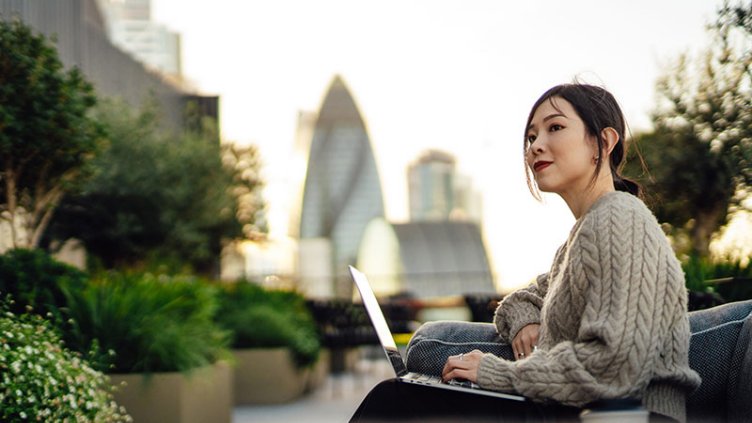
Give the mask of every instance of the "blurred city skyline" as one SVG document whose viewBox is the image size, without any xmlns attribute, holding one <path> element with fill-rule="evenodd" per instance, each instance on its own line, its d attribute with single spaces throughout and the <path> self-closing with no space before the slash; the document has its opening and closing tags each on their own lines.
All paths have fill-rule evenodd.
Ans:
<svg viewBox="0 0 752 423">
<path fill-rule="evenodd" d="M 561 200 L 547 195 L 543 204 L 537 203 L 526 189 L 522 159 L 522 127 L 532 102 L 550 86 L 577 79 L 605 86 L 620 100 L 633 133 L 649 127 L 656 78 L 683 52 L 696 53 L 711 41 L 705 29 L 722 1 L 607 2 L 589 1 L 560 2 L 432 1 L 387 2 L 316 1 L 241 2 L 232 1 L 152 0 L 152 19 L 181 34 L 183 74 L 198 90 L 221 96 L 221 127 L 224 140 L 258 145 L 263 159 L 271 238 L 285 237 L 297 178 L 303 164 L 293 159 L 298 113 L 317 111 L 333 75 L 340 75 L 351 89 L 369 132 L 382 184 L 387 218 L 399 222 L 408 220 L 407 168 L 424 150 L 439 149 L 455 156 L 458 171 L 471 177 L 483 196 L 484 236 L 500 287 L 508 289 L 526 282 L 536 274 L 547 271 L 556 248 L 564 241 L 574 220 Z"/>
</svg>

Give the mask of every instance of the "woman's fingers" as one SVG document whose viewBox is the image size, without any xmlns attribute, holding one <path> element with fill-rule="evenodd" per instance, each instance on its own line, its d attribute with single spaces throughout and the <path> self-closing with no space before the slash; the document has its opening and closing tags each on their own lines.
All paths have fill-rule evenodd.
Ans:
<svg viewBox="0 0 752 423">
<path fill-rule="evenodd" d="M 474 350 L 470 352 L 448 357 L 448 358 L 442 371 L 442 377 L 444 381 L 452 379 L 459 378 L 470 380 L 474 382 L 477 380 L 477 370 L 483 354 L 480 350 Z"/>
<path fill-rule="evenodd" d="M 513 350 L 515 355 L 515 359 L 518 360 L 522 359 L 529 355 L 529 348 L 527 344 L 529 342 L 525 337 L 519 336 L 516 341 L 513 345 Z"/>
<path fill-rule="evenodd" d="M 448 381 L 454 379 L 459 379 L 472 380 L 472 373 L 469 369 L 464 369 L 456 368 L 451 371 L 442 377 L 444 381 Z"/>
<path fill-rule="evenodd" d="M 513 352 L 516 360 L 520 360 L 529 356 L 534 350 L 538 342 L 539 330 L 540 324 L 529 324 L 524 327 L 518 332 L 513 340 L 512 345 Z"/>
<path fill-rule="evenodd" d="M 442 376 L 447 374 L 456 368 L 461 366 L 465 358 L 463 354 L 448 357 L 443 369 L 442 370 Z"/>
<path fill-rule="evenodd" d="M 522 343 L 519 339 L 520 338 L 516 337 L 512 344 L 512 347 L 515 360 L 521 358 L 524 349 Z"/>
</svg>

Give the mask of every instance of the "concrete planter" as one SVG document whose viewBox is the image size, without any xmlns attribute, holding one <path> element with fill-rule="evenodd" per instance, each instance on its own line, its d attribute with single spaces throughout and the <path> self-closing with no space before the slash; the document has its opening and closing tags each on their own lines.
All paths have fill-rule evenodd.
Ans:
<svg viewBox="0 0 752 423">
<path fill-rule="evenodd" d="M 305 392 L 311 392 L 320 387 L 326 382 L 326 380 L 330 373 L 330 351 L 327 349 L 321 349 L 319 355 L 318 359 L 311 368 L 308 377 Z"/>
<path fill-rule="evenodd" d="M 118 388 L 114 396 L 118 404 L 124 406 L 136 423 L 196 423 L 207 422 L 230 423 L 232 418 L 232 392 L 231 371 L 228 363 L 216 363 L 218 364 L 197 369 L 187 374 L 175 372 L 144 374 L 110 374 L 111 383 Z"/>
<path fill-rule="evenodd" d="M 311 368 L 297 369 L 290 352 L 287 348 L 254 348 L 252 349 L 239 349 L 233 350 L 236 362 L 234 370 L 234 381 L 233 385 L 235 405 L 256 404 L 272 404 L 289 402 L 301 396 L 306 390 L 310 378 Z"/>
</svg>

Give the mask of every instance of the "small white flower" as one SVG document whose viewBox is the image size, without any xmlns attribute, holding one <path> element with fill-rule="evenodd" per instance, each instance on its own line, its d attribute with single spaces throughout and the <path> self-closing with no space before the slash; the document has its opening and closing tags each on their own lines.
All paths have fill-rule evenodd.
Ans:
<svg viewBox="0 0 752 423">
<path fill-rule="evenodd" d="M 22 411 L 19 414 L 19 415 L 22 419 L 26 419 L 27 417 L 26 413 Z"/>
</svg>

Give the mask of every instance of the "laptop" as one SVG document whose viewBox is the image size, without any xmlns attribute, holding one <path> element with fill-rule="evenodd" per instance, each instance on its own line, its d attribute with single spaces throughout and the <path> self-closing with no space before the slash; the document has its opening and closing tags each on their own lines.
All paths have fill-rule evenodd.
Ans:
<svg viewBox="0 0 752 423">
<path fill-rule="evenodd" d="M 404 361 L 397 347 L 384 315 L 378 303 L 374 293 L 365 275 L 350 265 L 349 269 L 355 284 L 359 291 L 366 310 L 374 327 L 381 345 L 389 362 L 393 368 L 398 380 L 402 382 L 419 384 L 436 388 L 467 392 L 473 394 L 483 395 L 521 401 L 526 401 L 525 397 L 517 395 L 488 390 L 481 388 L 476 384 L 465 381 L 457 381 L 443 382 L 441 377 L 416 373 L 408 371 Z"/>
</svg>

